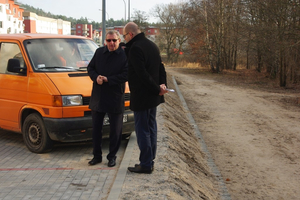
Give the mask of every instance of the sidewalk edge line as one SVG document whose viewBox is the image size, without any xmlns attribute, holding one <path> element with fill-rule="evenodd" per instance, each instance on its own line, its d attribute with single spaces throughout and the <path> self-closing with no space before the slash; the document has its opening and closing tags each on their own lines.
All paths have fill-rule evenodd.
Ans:
<svg viewBox="0 0 300 200">
<path fill-rule="evenodd" d="M 125 152 L 118 171 L 114 182 L 112 187 L 109 193 L 107 200 L 115 200 L 119 199 L 119 196 L 121 192 L 125 179 L 127 173 L 127 169 L 130 163 L 132 153 L 136 144 L 136 136 L 135 132 L 132 132 L 126 148 Z"/>
</svg>

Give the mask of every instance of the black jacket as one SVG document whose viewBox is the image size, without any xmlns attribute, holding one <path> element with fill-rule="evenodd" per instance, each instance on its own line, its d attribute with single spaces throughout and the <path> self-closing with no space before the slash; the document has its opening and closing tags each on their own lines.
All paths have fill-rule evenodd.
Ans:
<svg viewBox="0 0 300 200">
<path fill-rule="evenodd" d="M 125 50 L 127 55 L 128 61 L 128 81 L 131 93 L 130 98 L 130 106 L 131 110 L 135 111 L 139 111 L 148 109 L 153 108 L 164 102 L 164 96 L 159 96 L 160 88 L 160 84 L 166 84 L 166 72 L 163 64 L 161 58 L 159 50 L 155 43 L 149 40 L 145 37 L 144 33 L 140 33 L 127 43 Z"/>
<path fill-rule="evenodd" d="M 127 63 L 127 59 L 124 50 L 120 47 L 116 50 L 112 52 L 109 52 L 106 46 L 97 49 L 94 55 L 87 68 L 89 76 L 93 82 L 93 87 L 89 107 L 92 110 L 100 112 L 113 113 L 120 113 L 124 112 L 124 97 L 125 83 L 127 80 L 128 67 Z M 98 85 L 96 80 L 99 74 L 108 77 L 108 82 L 104 82 L 102 85 Z"/>
</svg>

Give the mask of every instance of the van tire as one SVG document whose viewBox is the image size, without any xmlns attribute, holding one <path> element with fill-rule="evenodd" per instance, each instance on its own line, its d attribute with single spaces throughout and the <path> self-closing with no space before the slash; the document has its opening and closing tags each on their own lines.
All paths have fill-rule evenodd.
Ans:
<svg viewBox="0 0 300 200">
<path fill-rule="evenodd" d="M 53 146 L 53 142 L 50 138 L 45 127 L 42 117 L 38 114 L 37 113 L 33 113 L 29 115 L 28 115 L 25 120 L 23 124 L 22 130 L 23 136 L 24 141 L 27 147 L 31 152 L 38 153 L 43 153 L 51 151 Z"/>
</svg>

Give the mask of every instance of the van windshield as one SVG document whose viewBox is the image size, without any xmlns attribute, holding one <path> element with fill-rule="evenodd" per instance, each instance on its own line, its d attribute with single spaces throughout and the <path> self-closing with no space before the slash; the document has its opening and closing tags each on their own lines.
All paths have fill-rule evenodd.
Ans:
<svg viewBox="0 0 300 200">
<path fill-rule="evenodd" d="M 33 39 L 24 41 L 24 45 L 28 54 L 30 60 L 34 71 L 47 72 L 75 71 L 82 70 L 86 70 L 88 64 L 92 58 L 95 52 L 98 47 L 96 43 L 88 39 L 65 39 L 62 38 L 58 39 Z"/>
</svg>

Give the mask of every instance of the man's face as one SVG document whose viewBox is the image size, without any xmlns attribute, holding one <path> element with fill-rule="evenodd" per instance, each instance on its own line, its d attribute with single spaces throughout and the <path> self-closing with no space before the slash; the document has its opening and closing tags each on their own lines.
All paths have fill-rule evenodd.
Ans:
<svg viewBox="0 0 300 200">
<path fill-rule="evenodd" d="M 117 38 L 119 37 L 115 34 L 108 34 L 106 37 L 106 44 L 108 48 L 109 51 L 114 51 L 118 49 L 119 47 L 120 39 Z"/>
<path fill-rule="evenodd" d="M 131 36 L 130 33 L 125 31 L 125 28 L 123 31 L 123 34 L 124 32 L 123 37 L 126 42 L 129 42 L 131 40 Z"/>
</svg>

